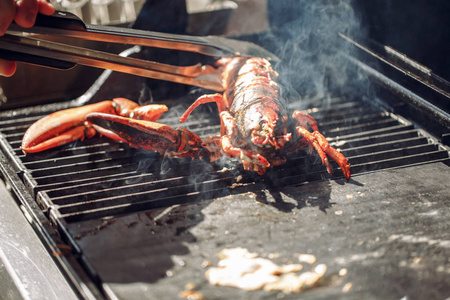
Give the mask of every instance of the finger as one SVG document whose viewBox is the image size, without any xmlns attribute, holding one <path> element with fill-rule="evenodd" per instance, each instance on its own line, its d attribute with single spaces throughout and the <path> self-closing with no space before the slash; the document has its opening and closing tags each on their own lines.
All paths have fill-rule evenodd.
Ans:
<svg viewBox="0 0 450 300">
<path fill-rule="evenodd" d="M 14 0 L 0 0 L 0 36 L 2 36 L 6 31 L 13 20 L 15 15 L 15 10 L 16 10 L 14 2 Z"/>
<path fill-rule="evenodd" d="M 38 0 L 38 9 L 39 13 L 46 15 L 50 15 L 54 14 L 55 10 L 55 9 L 51 3 L 45 0 Z"/>
<path fill-rule="evenodd" d="M 38 4 L 36 0 L 19 0 L 17 1 L 16 2 L 16 15 L 14 19 L 16 23 L 20 26 L 27 28 L 31 27 L 34 25 L 37 13 L 38 13 Z"/>
<path fill-rule="evenodd" d="M 0 75 L 3 76 L 9 77 L 13 75 L 15 73 L 16 69 L 16 63 L 17 62 L 8 60 L 0 59 Z"/>
</svg>

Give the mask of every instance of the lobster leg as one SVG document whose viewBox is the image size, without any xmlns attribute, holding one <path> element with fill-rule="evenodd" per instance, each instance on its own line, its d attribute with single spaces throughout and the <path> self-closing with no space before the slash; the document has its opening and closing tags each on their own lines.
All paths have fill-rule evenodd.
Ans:
<svg viewBox="0 0 450 300">
<path fill-rule="evenodd" d="M 349 180 L 351 176 L 351 171 L 350 164 L 345 156 L 337 150 L 329 145 L 328 141 L 326 139 L 322 134 L 318 132 L 313 133 L 319 143 L 320 146 L 326 153 L 328 155 L 335 161 L 337 162 L 341 169 L 346 179 Z"/>
<path fill-rule="evenodd" d="M 319 132 L 319 131 L 316 120 L 308 114 L 305 112 L 296 110 L 293 114 L 293 118 L 297 120 L 301 125 L 302 127 L 307 128 L 308 126 L 309 125 L 312 129 L 315 132 Z"/>
<path fill-rule="evenodd" d="M 232 142 L 235 138 L 237 134 L 235 120 L 226 108 L 221 94 L 212 94 L 210 95 L 205 95 L 198 98 L 185 112 L 180 118 L 180 122 L 184 122 L 196 107 L 202 104 L 214 102 L 217 104 L 220 115 L 221 123 L 221 135 L 220 142 L 221 148 L 226 155 L 230 157 L 237 157 L 243 162 L 244 169 L 254 171 L 260 174 L 264 174 L 267 168 L 270 167 L 270 163 L 261 155 L 248 150 L 242 149 L 233 145 Z"/>
<path fill-rule="evenodd" d="M 326 166 L 328 173 L 332 174 L 332 168 L 327 157 L 327 155 L 337 162 L 341 169 L 346 179 L 349 180 L 351 176 L 350 164 L 343 154 L 342 154 L 337 150 L 329 145 L 329 144 L 325 137 L 319 132 L 316 121 L 312 117 L 306 113 L 301 111 L 295 111 L 293 114 L 293 118 L 297 120 L 302 126 L 297 126 L 296 128 L 297 134 L 303 136 L 301 140 L 295 144 L 296 149 L 289 149 L 294 151 L 306 145 L 310 145 L 314 148 L 321 158 L 323 164 Z M 313 133 L 309 132 L 305 127 L 308 125 L 313 129 Z"/>
<path fill-rule="evenodd" d="M 219 113 L 226 110 L 226 108 L 223 101 L 223 97 L 222 95 L 217 93 L 218 94 L 214 94 L 204 95 L 198 98 L 183 114 L 180 118 L 180 122 L 185 122 L 186 120 L 195 108 L 202 104 L 215 102 L 216 103 L 218 107 Z"/>
</svg>

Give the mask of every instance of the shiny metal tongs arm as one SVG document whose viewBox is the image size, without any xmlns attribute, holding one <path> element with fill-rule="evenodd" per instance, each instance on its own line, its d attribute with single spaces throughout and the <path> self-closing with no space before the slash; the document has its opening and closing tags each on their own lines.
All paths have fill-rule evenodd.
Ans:
<svg viewBox="0 0 450 300">
<path fill-rule="evenodd" d="M 279 60 L 276 56 L 263 48 L 252 43 L 214 36 L 192 36 L 169 34 L 117 27 L 85 24 L 72 13 L 58 11 L 52 16 L 39 15 L 34 27 L 27 29 L 19 27 L 14 24 L 10 26 L 6 35 L 0 38 L 0 57 L 48 66 L 63 69 L 68 69 L 79 64 L 117 71 L 147 77 L 197 86 L 217 91 L 223 91 L 219 71 L 211 66 L 196 65 L 184 67 L 174 66 L 128 57 L 123 57 L 118 55 L 46 40 L 41 36 L 78 38 L 80 39 L 145 46 L 194 52 L 217 57 L 241 55 L 263 57 L 273 60 Z M 38 39 L 24 35 L 23 32 L 40 35 Z"/>
<path fill-rule="evenodd" d="M 129 57 L 125 57 L 115 54 L 78 47 L 65 44 L 52 42 L 45 40 L 9 34 L 5 34 L 0 40 L 0 57 L 7 59 L 22 61 L 27 63 L 36 64 L 59 69 L 69 69 L 78 64 L 116 71 L 156 79 L 201 87 L 217 91 L 224 91 L 221 81 L 220 71 L 208 65 L 204 66 L 200 64 L 185 67 L 175 66 Z"/>
</svg>

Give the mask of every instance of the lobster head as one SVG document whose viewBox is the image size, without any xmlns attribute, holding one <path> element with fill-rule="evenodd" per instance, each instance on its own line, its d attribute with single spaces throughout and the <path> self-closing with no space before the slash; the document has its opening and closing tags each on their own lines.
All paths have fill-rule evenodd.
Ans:
<svg viewBox="0 0 450 300">
<path fill-rule="evenodd" d="M 279 108 L 275 107 L 270 107 L 263 105 L 254 105 L 245 110 L 245 115 L 242 119 L 244 123 L 241 129 L 246 129 L 247 134 L 250 133 L 249 137 L 252 144 L 260 148 L 274 148 L 277 150 L 283 147 L 291 138 L 291 134 L 287 132 L 287 127 L 288 117 L 286 113 L 280 114 Z"/>
</svg>

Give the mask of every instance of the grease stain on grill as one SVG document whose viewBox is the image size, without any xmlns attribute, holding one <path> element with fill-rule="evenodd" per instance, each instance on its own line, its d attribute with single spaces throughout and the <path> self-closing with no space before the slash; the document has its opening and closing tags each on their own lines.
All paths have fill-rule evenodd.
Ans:
<svg viewBox="0 0 450 300">
<path fill-rule="evenodd" d="M 80 232 L 75 235 L 74 234 L 74 239 L 78 240 L 86 236 L 87 235 L 95 235 L 101 230 L 103 230 L 108 226 L 115 223 L 115 220 L 111 219 L 113 220 L 104 220 L 97 226 L 91 229 Z"/>
</svg>

